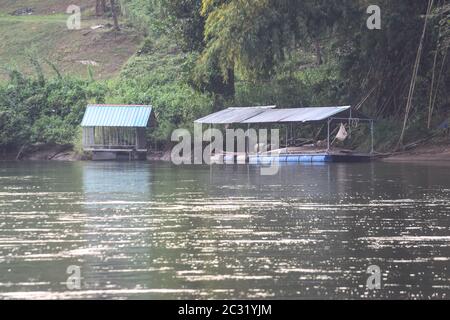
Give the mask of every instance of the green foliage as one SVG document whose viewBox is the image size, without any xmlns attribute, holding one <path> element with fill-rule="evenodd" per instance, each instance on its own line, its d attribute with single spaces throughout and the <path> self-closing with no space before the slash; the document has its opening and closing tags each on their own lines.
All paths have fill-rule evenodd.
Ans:
<svg viewBox="0 0 450 320">
<path fill-rule="evenodd" d="M 234 104 L 241 106 L 273 104 L 282 107 L 292 107 L 323 106 L 341 104 L 345 104 L 345 100 L 341 98 L 343 96 L 342 81 L 339 79 L 336 67 L 327 65 L 323 65 L 317 68 L 308 69 L 295 73 L 288 73 L 280 72 L 271 81 L 238 81 L 236 87 L 236 97 Z"/>
<path fill-rule="evenodd" d="M 176 44 L 176 50 L 187 54 L 188 60 L 184 66 L 189 65 L 189 76 L 187 80 L 192 87 L 198 91 L 205 93 L 213 94 L 216 102 L 223 99 L 228 100 L 232 99 L 235 93 L 234 86 L 234 67 L 224 68 L 224 72 L 221 72 L 218 57 L 214 57 L 205 61 L 200 60 L 200 54 L 205 48 L 204 34 L 205 18 L 200 11 L 202 2 L 199 0 L 170 0 L 158 1 L 154 5 L 154 1 L 132 0 L 127 2 L 130 9 L 134 6 L 147 8 L 143 11 L 133 10 L 132 18 L 140 23 L 146 23 L 148 17 L 153 17 L 148 23 L 149 30 L 152 30 L 149 35 L 153 41 L 168 42 L 172 44 Z M 142 47 L 140 52 L 146 54 L 151 40 Z"/>
<path fill-rule="evenodd" d="M 135 28 L 145 33 L 146 35 L 150 35 L 154 37 L 159 37 L 164 31 L 170 23 L 164 13 L 164 5 L 168 0 L 120 0 L 120 6 L 123 14 Z"/>
<path fill-rule="evenodd" d="M 76 154 L 81 155 L 82 155 L 86 152 L 84 152 L 82 143 L 83 137 L 82 135 L 83 131 L 81 127 L 79 126 L 78 126 L 72 139 L 71 143 Z"/>
<path fill-rule="evenodd" d="M 340 13 L 341 1 L 308 0 L 304 1 L 289 0 L 261 1 L 241 0 L 219 1 L 203 0 L 202 14 L 206 17 L 205 32 L 206 47 L 202 54 L 203 61 L 218 57 L 220 62 L 221 70 L 225 73 L 230 66 L 236 66 L 240 72 L 248 78 L 259 79 L 272 77 L 276 74 L 275 66 L 289 58 L 290 52 L 294 51 L 300 46 L 307 47 L 314 43 L 317 51 L 320 47 L 319 38 L 328 35 Z"/>
<path fill-rule="evenodd" d="M 29 137 L 30 133 L 30 128 L 29 121 L 23 113 L 17 112 L 12 108 L 9 108 L 4 106 L 0 106 L 0 146 L 4 147 L 9 146 L 16 146 L 21 145 L 27 141 Z"/>
<path fill-rule="evenodd" d="M 38 142 L 52 143 L 61 144 L 66 144 L 71 142 L 76 131 L 76 126 L 72 126 L 68 125 L 64 119 L 56 115 L 50 116 L 45 115 L 36 120 L 31 129 L 32 134 L 31 137 L 31 141 Z"/>
<path fill-rule="evenodd" d="M 0 86 L 0 146 L 5 147 L 36 143 L 49 143 L 70 144 L 82 119 L 87 102 L 104 102 L 105 94 L 105 87 L 101 84 L 75 78 L 63 77 L 58 77 L 46 80 L 40 74 L 37 79 L 25 76 L 17 70 L 11 70 L 10 75 L 10 82 Z"/>
<path fill-rule="evenodd" d="M 394 116 L 399 117 L 403 115 L 412 74 L 413 67 L 423 27 L 427 1 L 391 1 L 385 0 L 378 3 L 383 9 L 381 30 L 370 31 L 356 19 L 350 19 L 347 24 L 340 24 L 333 45 L 339 52 L 339 64 L 341 72 L 341 78 L 345 80 L 345 86 L 348 92 L 348 100 L 358 102 L 372 90 L 374 90 L 364 105 L 366 111 L 376 115 L 385 117 Z M 433 52 L 436 48 L 438 32 L 437 25 L 439 16 L 433 16 L 430 20 L 424 44 L 424 48 L 419 70 L 418 79 L 413 104 L 417 113 L 425 112 L 427 107 L 433 59 Z M 360 1 L 360 5 L 349 6 L 347 14 L 355 17 L 361 14 L 360 7 L 369 5 L 369 1 Z M 441 86 L 449 80 L 448 63 L 444 71 L 446 79 L 442 79 Z M 445 104 L 445 95 L 441 95 L 440 105 Z M 443 60 L 442 53 L 438 57 L 439 62 Z"/>
<path fill-rule="evenodd" d="M 109 103 L 140 104 L 151 104 L 154 108 L 158 123 L 157 127 L 153 129 L 149 137 L 152 143 L 162 146 L 169 141 L 172 131 L 177 128 L 191 128 L 194 120 L 211 111 L 213 102 L 211 96 L 195 91 L 188 83 L 188 78 L 190 56 L 180 52 L 167 38 L 163 37 L 158 40 L 151 42 L 147 40 L 142 48 L 151 54 L 141 54 L 132 58 L 123 69 L 120 77 L 109 85 L 110 94 L 106 97 Z"/>
</svg>

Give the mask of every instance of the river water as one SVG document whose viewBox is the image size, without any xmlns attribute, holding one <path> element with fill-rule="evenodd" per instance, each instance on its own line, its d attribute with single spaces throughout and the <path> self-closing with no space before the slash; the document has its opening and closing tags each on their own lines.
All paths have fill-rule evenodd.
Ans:
<svg viewBox="0 0 450 320">
<path fill-rule="evenodd" d="M 358 164 L 283 165 L 276 176 L 261 176 L 259 168 L 254 166 L 190 166 L 178 167 L 165 163 L 126 162 L 0 162 L 0 299 L 99 299 L 170 299 L 193 298 L 289 299 L 434 298 L 450 298 L 450 165 L 374 163 Z M 367 288 L 368 266 L 379 266 L 381 274 L 380 290 Z M 378 284 L 374 275 L 368 281 Z"/>
</svg>

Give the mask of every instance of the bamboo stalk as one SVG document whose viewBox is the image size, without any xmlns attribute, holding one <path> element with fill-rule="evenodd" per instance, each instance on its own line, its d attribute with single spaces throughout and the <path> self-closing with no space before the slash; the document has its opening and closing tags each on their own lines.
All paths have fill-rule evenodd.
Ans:
<svg viewBox="0 0 450 320">
<path fill-rule="evenodd" d="M 412 101 L 415 89 L 416 82 L 417 78 L 418 70 L 420 63 L 423 48 L 423 44 L 426 32 L 428 20 L 434 0 L 429 0 L 426 14 L 425 19 L 424 25 L 417 52 L 413 70 L 413 74 L 411 80 L 406 107 L 403 125 L 400 137 L 397 146 L 398 150 L 403 144 L 404 136 L 406 129 L 410 111 L 412 106 Z"/>
<path fill-rule="evenodd" d="M 431 118 L 434 110 L 435 102 L 436 104 L 437 95 L 439 90 L 439 86 L 441 81 L 441 78 L 445 64 L 447 56 L 448 50 L 448 48 L 446 48 L 445 54 L 444 54 L 441 67 L 439 74 L 438 79 L 436 83 L 436 88 L 434 94 L 433 100 L 432 100 L 430 112 L 429 117 L 430 125 L 431 123 Z"/>
</svg>

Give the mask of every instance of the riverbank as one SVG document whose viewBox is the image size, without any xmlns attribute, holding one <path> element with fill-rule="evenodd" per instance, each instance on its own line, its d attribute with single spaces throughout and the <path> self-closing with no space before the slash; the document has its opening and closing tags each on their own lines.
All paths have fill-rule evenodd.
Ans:
<svg viewBox="0 0 450 320">
<path fill-rule="evenodd" d="M 37 145 L 28 146 L 20 148 L 13 148 L 6 150 L 2 150 L 0 153 L 0 161 L 74 161 L 91 160 L 90 154 L 80 154 L 75 151 L 72 145 L 44 144 L 39 144 Z M 150 151 L 147 155 L 147 161 L 170 161 L 171 157 L 171 151 L 170 149 L 163 151 Z"/>
<path fill-rule="evenodd" d="M 20 149 L 13 149 L 0 153 L 0 161 L 22 160 L 27 161 L 71 161 L 90 160 L 89 154 L 80 154 L 73 150 L 72 145 L 46 145 L 35 145 Z M 450 142 L 430 145 L 423 145 L 407 151 L 402 152 L 398 152 L 382 158 L 382 161 L 390 162 L 439 161 L 450 161 Z M 170 149 L 163 151 L 152 151 L 147 154 L 147 161 L 170 161 Z"/>
<path fill-rule="evenodd" d="M 88 160 L 87 156 L 79 154 L 74 150 L 72 145 L 44 144 L 36 144 L 38 145 L 26 146 L 19 148 L 12 148 L 7 150 L 3 150 L 0 154 L 0 160 L 7 161 L 15 160 L 26 161 L 43 161 L 47 160 L 62 161 L 69 161 Z"/>
<path fill-rule="evenodd" d="M 396 162 L 426 161 L 450 161 L 450 144 L 449 142 L 441 144 L 425 145 L 419 146 L 413 149 L 406 151 L 393 154 L 383 159 L 383 161 Z"/>
</svg>

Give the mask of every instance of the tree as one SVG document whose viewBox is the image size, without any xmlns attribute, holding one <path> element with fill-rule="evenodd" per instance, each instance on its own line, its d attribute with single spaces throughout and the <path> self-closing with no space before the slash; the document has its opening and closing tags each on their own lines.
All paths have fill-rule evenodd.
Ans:
<svg viewBox="0 0 450 320">
<path fill-rule="evenodd" d="M 234 67 L 232 64 L 227 66 L 224 72 L 221 72 L 218 56 L 201 59 L 200 55 L 205 49 L 205 40 L 204 36 L 205 28 L 205 17 L 201 12 L 202 4 L 202 0 L 165 0 L 163 9 L 162 16 L 165 23 L 166 32 L 177 41 L 181 49 L 185 52 L 192 53 L 199 57 L 192 71 L 190 82 L 193 87 L 204 92 L 209 92 L 214 95 L 216 103 L 216 109 L 221 107 L 220 101 L 222 97 L 226 100 L 233 99 L 235 92 L 235 84 Z"/>
<path fill-rule="evenodd" d="M 201 0 L 165 0 L 163 8 L 164 13 L 161 18 L 166 22 L 165 25 L 166 30 L 177 42 L 184 52 L 201 52 L 204 48 L 205 44 L 204 39 L 204 31 L 205 19 L 201 14 Z"/>
<path fill-rule="evenodd" d="M 105 14 L 106 10 L 106 0 L 96 0 L 96 15 L 99 16 L 103 16 Z"/>
<path fill-rule="evenodd" d="M 355 5 L 346 7 L 347 23 L 339 23 L 337 27 L 334 45 L 340 49 L 339 60 L 340 76 L 345 80 L 344 84 L 349 94 L 348 100 L 358 102 L 362 100 L 368 93 L 372 92 L 364 105 L 368 111 L 377 116 L 381 116 L 399 118 L 403 117 L 417 54 L 417 50 L 422 37 L 428 1 L 392 1 L 386 0 L 380 1 L 379 6 L 383 9 L 381 30 L 369 30 L 355 18 L 361 15 L 361 8 L 365 8 L 372 2 L 360 0 Z M 438 23 L 438 16 L 432 16 L 424 38 L 422 59 L 417 71 L 418 78 L 416 91 L 422 94 L 416 94 L 412 103 L 411 116 L 419 115 L 428 103 L 427 92 L 431 83 L 431 71 L 434 57 L 433 53 L 439 32 Z"/>
<path fill-rule="evenodd" d="M 323 64 L 323 57 L 320 39 L 329 32 L 339 16 L 341 1 L 309 0 L 302 1 L 290 0 L 263 0 L 259 1 L 245 0 L 233 0 L 223 1 L 203 0 L 202 13 L 206 17 L 205 32 L 206 47 L 203 53 L 204 58 L 218 57 L 224 74 L 228 66 L 235 65 L 246 75 L 255 78 L 264 78 L 271 77 L 274 73 L 274 67 L 288 57 L 290 52 L 300 46 L 314 48 L 318 65 Z"/>
<path fill-rule="evenodd" d="M 120 31 L 120 28 L 118 20 L 116 4 L 115 0 L 110 0 L 111 7 L 111 11 L 113 19 L 114 24 L 114 28 L 116 31 Z"/>
</svg>

